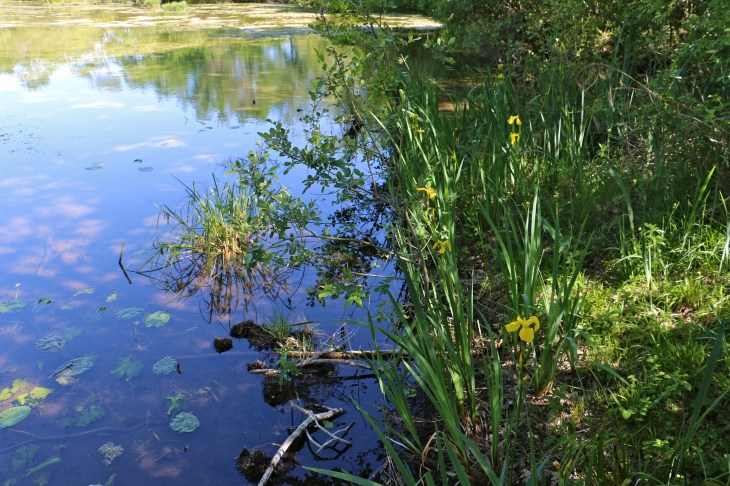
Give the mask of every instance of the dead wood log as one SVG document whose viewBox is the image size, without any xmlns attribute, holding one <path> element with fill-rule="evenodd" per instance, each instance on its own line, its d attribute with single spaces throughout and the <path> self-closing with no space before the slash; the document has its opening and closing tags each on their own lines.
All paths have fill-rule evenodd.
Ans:
<svg viewBox="0 0 730 486">
<path fill-rule="evenodd" d="M 327 420 L 346 413 L 344 409 L 331 409 L 327 407 L 323 407 L 328 411 L 317 414 L 308 413 L 306 418 L 294 432 L 292 432 L 285 442 L 280 447 L 272 459 L 270 464 L 258 484 L 258 486 L 264 486 L 269 479 L 274 469 L 288 449 L 299 436 L 307 430 L 307 428 L 321 420 Z M 301 408 L 293 404 L 296 408 Z"/>
</svg>

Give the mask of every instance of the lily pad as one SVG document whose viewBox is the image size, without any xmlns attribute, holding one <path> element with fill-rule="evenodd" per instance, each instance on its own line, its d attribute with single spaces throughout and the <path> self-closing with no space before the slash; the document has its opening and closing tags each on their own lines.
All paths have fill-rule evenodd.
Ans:
<svg viewBox="0 0 730 486">
<path fill-rule="evenodd" d="M 87 170 L 99 170 L 105 167 L 105 163 L 95 163 L 85 169 Z"/>
<path fill-rule="evenodd" d="M 165 325 L 170 319 L 170 313 L 163 311 L 158 311 L 146 316 L 144 322 L 146 327 L 152 327 L 159 328 Z"/>
<path fill-rule="evenodd" d="M 144 309 L 142 308 L 127 308 L 117 312 L 116 315 L 117 319 L 128 319 L 136 316 L 142 313 Z"/>
<path fill-rule="evenodd" d="M 175 418 L 174 417 L 170 423 L 171 428 L 176 431 L 182 433 L 187 432 L 191 432 L 198 428 L 200 425 L 199 419 L 191 413 L 187 412 L 181 412 Z"/>
<path fill-rule="evenodd" d="M 4 410 L 3 412 L 0 412 L 0 429 L 3 429 L 15 425 L 23 420 L 27 417 L 31 410 L 30 406 L 20 406 Z"/>
<path fill-rule="evenodd" d="M 131 357 L 127 357 L 123 358 L 120 358 L 116 368 L 110 372 L 112 374 L 118 378 L 122 378 L 126 376 L 126 380 L 128 381 L 132 378 L 137 376 L 141 371 L 143 367 L 143 363 Z"/>
<path fill-rule="evenodd" d="M 89 355 L 82 357 L 73 359 L 64 365 L 58 368 L 51 376 L 55 376 L 58 383 L 62 385 L 66 385 L 74 382 L 75 381 L 72 377 L 86 371 L 92 367 L 96 360 L 97 355 Z"/>
<path fill-rule="evenodd" d="M 44 307 L 49 304 L 53 302 L 53 299 L 46 297 L 39 299 L 32 310 L 33 315 L 34 314 L 38 312 Z"/>
<path fill-rule="evenodd" d="M 63 338 L 68 342 L 72 341 L 76 337 L 80 336 L 84 331 L 83 327 L 75 326 L 71 326 L 64 329 L 63 334 Z"/>
<path fill-rule="evenodd" d="M 153 171 L 153 167 L 142 167 L 138 169 L 141 172 L 149 172 Z"/>
<path fill-rule="evenodd" d="M 22 310 L 26 307 L 26 302 L 16 299 L 12 300 L 4 301 L 0 306 L 0 313 L 11 313 L 18 312 Z"/>
<path fill-rule="evenodd" d="M 167 356 L 160 360 L 153 365 L 153 372 L 156 374 L 167 374 L 175 370 L 177 365 L 177 361 L 169 356 Z"/>
<path fill-rule="evenodd" d="M 48 351 L 54 352 L 59 350 L 65 346 L 65 340 L 61 336 L 57 335 L 51 335 L 40 339 L 36 341 L 34 345 L 36 349 L 43 352 Z"/>
</svg>

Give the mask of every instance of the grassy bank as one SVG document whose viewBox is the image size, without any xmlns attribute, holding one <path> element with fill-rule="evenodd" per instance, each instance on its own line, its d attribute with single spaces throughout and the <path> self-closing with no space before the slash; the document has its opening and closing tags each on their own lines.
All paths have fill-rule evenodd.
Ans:
<svg viewBox="0 0 730 486">
<path fill-rule="evenodd" d="M 382 435 L 392 466 L 379 480 L 391 484 L 730 484 L 729 368 L 725 324 L 730 318 L 727 289 L 730 284 L 730 214 L 728 210 L 730 118 L 727 114 L 727 47 L 715 32 L 719 22 L 714 15 L 687 18 L 669 47 L 661 19 L 644 31 L 657 34 L 630 45 L 624 33 L 587 60 L 577 54 L 581 36 L 555 46 L 542 30 L 534 33 L 546 48 L 538 52 L 517 44 L 500 46 L 503 61 L 487 67 L 457 87 L 446 88 L 422 76 L 402 52 L 416 38 L 399 38 L 369 14 L 374 6 L 339 2 L 335 8 L 351 13 L 344 20 L 321 16 L 319 29 L 335 46 L 318 57 L 325 73 L 313 92 L 306 147 L 292 146 L 287 129 L 279 124 L 262 136 L 270 149 L 285 156 L 284 168 L 302 164 L 311 170 L 304 185 L 334 191 L 340 204 L 380 204 L 393 219 L 380 227 L 385 236 L 381 243 L 363 242 L 395 260 L 407 286 L 407 299 L 390 296 L 392 310 L 385 323 L 363 322 L 373 333 L 387 336 L 404 355 L 371 361 L 387 403 L 382 415 L 365 406 L 362 411 Z M 320 300 L 340 295 L 351 305 L 363 305 L 370 291 L 354 271 L 352 258 L 338 259 L 341 268 L 313 291 Z M 339 100 L 344 128 L 342 137 L 325 132 L 327 112 L 318 105 L 326 93 Z M 353 225 L 316 236 L 303 220 L 290 219 L 283 227 L 310 238 L 341 239 L 364 244 L 349 233 Z M 293 236 L 294 250 L 279 253 L 280 266 L 289 254 L 317 264 L 316 250 Z M 244 249 L 240 256 L 249 268 L 276 260 Z M 428 45 L 436 58 L 449 60 L 449 41 Z M 378 484 L 338 472 L 327 473 L 362 485 Z M 450 114 L 440 110 L 446 98 L 455 109 Z M 336 47 L 343 44 L 359 46 L 354 52 Z"/>
<path fill-rule="evenodd" d="M 656 53 L 620 40 L 603 56 L 584 61 L 563 45 L 535 57 L 521 47 L 505 53 L 506 61 L 480 72 L 480 81 L 443 93 L 398 54 L 398 42 L 391 39 L 391 66 L 401 65 L 398 75 L 384 63 L 371 67 L 370 90 L 390 93 L 390 108 L 365 124 L 375 138 L 387 137 L 389 150 L 384 157 L 362 137 L 364 157 L 381 158 L 387 188 L 374 196 L 388 202 L 398 217 L 392 233 L 410 296 L 405 306 L 396 301 L 393 327 L 376 328 L 407 351 L 408 361 L 380 361 L 382 390 L 400 419 L 396 428 L 386 419 L 369 418 L 407 450 L 399 451 L 384 437 L 400 481 L 472 484 L 572 483 L 593 484 L 725 484 L 729 481 L 728 350 L 723 326 L 730 315 L 727 299 L 730 217 L 727 208 L 729 122 L 724 101 L 726 67 L 717 48 L 712 74 L 689 67 L 690 59 L 704 56 L 700 38 L 712 43 L 712 17 L 687 19 L 681 43 L 663 51 L 662 63 L 647 71 L 645 61 Z M 359 120 L 371 109 L 367 99 L 347 95 L 354 64 L 334 54 L 327 90 L 341 90 L 343 102 Z M 407 392 L 415 382 L 438 416 L 430 428 L 411 416 L 418 401 Z M 377 52 L 377 39 L 356 36 L 334 25 L 321 29 L 335 41 L 360 43 L 363 52 Z M 457 110 L 447 116 L 438 106 L 447 95 Z M 398 460 L 398 455 L 421 464 L 419 472 Z M 445 57 L 444 44 L 437 44 L 433 53 Z M 676 76 L 681 64 L 687 77 Z"/>
</svg>

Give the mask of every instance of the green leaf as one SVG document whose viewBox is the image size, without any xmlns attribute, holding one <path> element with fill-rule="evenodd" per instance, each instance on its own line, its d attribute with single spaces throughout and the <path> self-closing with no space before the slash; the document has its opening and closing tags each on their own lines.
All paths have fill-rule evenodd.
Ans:
<svg viewBox="0 0 730 486">
<path fill-rule="evenodd" d="M 25 446 L 19 447 L 15 452 L 12 459 L 12 468 L 14 472 L 18 472 L 18 471 L 23 469 L 26 465 L 31 463 L 34 455 L 39 448 L 36 444 L 31 444 Z"/>
<path fill-rule="evenodd" d="M 145 317 L 144 323 L 146 327 L 152 327 L 159 328 L 165 325 L 170 319 L 170 313 L 163 311 L 157 311 Z"/>
<path fill-rule="evenodd" d="M 170 423 L 171 428 L 176 431 L 182 433 L 187 432 L 191 432 L 198 428 L 200 424 L 198 419 L 192 413 L 186 412 L 182 412 L 172 419 Z"/>
<path fill-rule="evenodd" d="M 0 412 L 0 429 L 7 428 L 17 424 L 26 418 L 29 414 L 32 409 L 28 406 L 21 406 L 3 410 L 5 411 Z"/>
<path fill-rule="evenodd" d="M 25 302 L 17 299 L 5 301 L 0 305 L 0 313 L 14 313 L 23 310 L 26 306 Z"/>
<path fill-rule="evenodd" d="M 113 370 L 110 373 L 118 378 L 122 378 L 126 376 L 128 381 L 132 378 L 137 376 L 141 371 L 143 367 L 143 363 L 131 357 L 127 357 L 123 358 L 120 358 L 118 362 L 117 367 Z"/>
<path fill-rule="evenodd" d="M 116 319 L 128 319 L 136 316 L 142 313 L 144 309 L 142 308 L 128 308 L 121 310 L 116 313 Z"/>
<path fill-rule="evenodd" d="M 167 374 L 175 370 L 177 365 L 177 361 L 169 356 L 167 356 L 157 362 L 153 366 L 153 372 L 156 374 Z"/>
<path fill-rule="evenodd" d="M 330 429 L 334 428 L 334 423 L 330 421 L 325 420 L 320 423 L 324 426 L 325 429 Z"/>
<path fill-rule="evenodd" d="M 38 312 L 44 307 L 54 301 L 50 298 L 40 298 L 32 310 L 33 315 L 34 314 Z"/>
<path fill-rule="evenodd" d="M 176 409 L 180 408 L 180 407 L 179 403 L 183 400 L 185 400 L 185 396 L 179 393 L 178 394 L 168 397 L 165 399 L 170 401 L 170 405 L 169 405 L 167 414 L 169 415 Z"/>
</svg>

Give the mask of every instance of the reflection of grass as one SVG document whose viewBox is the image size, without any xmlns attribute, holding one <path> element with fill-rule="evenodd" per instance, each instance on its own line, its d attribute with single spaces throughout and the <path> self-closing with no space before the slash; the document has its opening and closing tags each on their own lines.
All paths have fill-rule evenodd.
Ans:
<svg viewBox="0 0 730 486">
<path fill-rule="evenodd" d="M 184 10 L 188 5 L 186 1 L 174 1 L 176 2 L 165 3 L 161 5 L 162 9 L 168 11 L 177 11 Z M 150 0 L 146 0 L 144 1 L 148 1 Z"/>
</svg>

